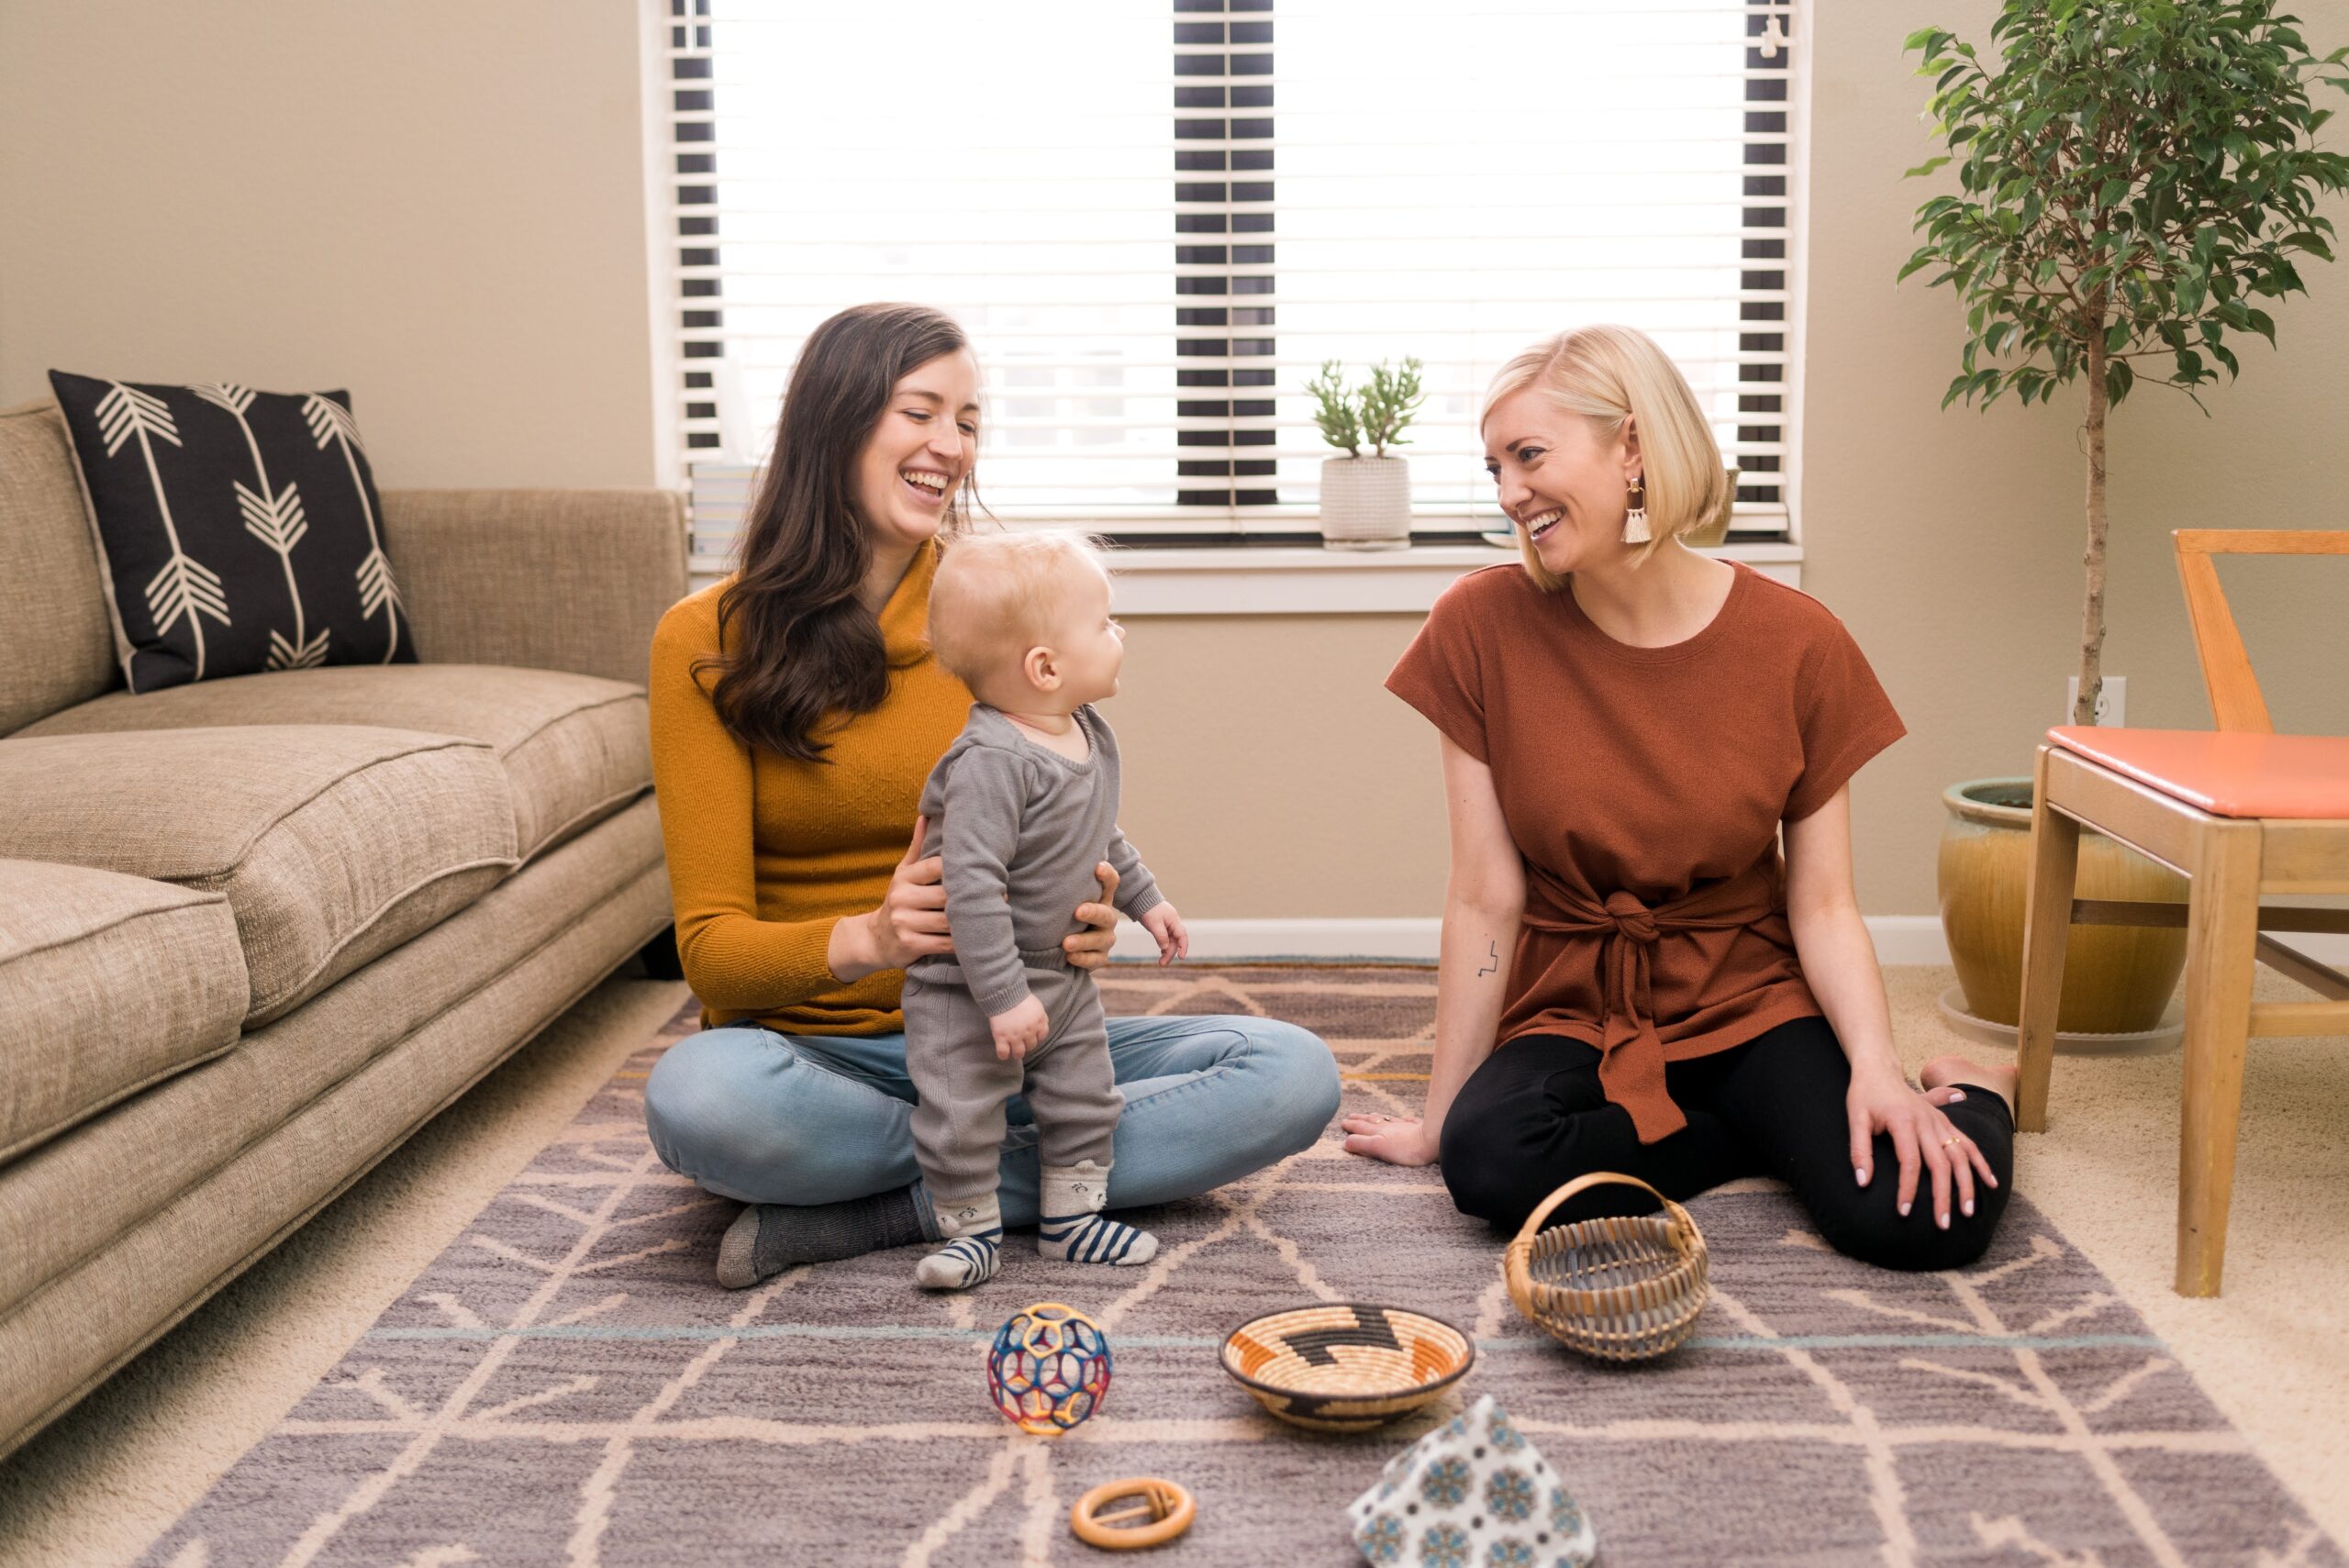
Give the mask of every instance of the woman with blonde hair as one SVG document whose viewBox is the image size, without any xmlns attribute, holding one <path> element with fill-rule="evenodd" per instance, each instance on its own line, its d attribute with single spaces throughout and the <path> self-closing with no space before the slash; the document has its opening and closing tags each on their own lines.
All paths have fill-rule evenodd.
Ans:
<svg viewBox="0 0 2349 1568">
<path fill-rule="evenodd" d="M 1513 359 L 1496 377 L 1482 411 L 1487 465 L 1517 532 L 1523 563 L 1469 573 L 1445 593 L 1386 682 L 1441 731 L 1453 858 L 1442 932 L 1434 1061 L 1424 1117 L 1349 1116 L 1347 1150 L 1402 1164 L 1440 1162 L 1461 1210 L 1514 1227 L 1556 1185 L 1588 1171 L 1626 1172 L 1680 1199 L 1742 1174 L 1782 1177 L 1837 1250 L 1885 1266 L 1927 1270 L 1970 1262 L 1989 1244 L 2011 1177 L 2013 1072 L 1943 1057 L 1910 1087 L 1894 1054 L 1883 983 L 1852 885 L 1848 779 L 1904 728 L 1847 630 L 1818 603 L 1743 566 L 1698 554 L 1679 540 L 1724 503 L 1720 456 L 1693 392 L 1660 347 L 1637 330 L 1600 325 L 1559 334 Z M 1593 1192 L 1567 1218 L 1637 1208 L 1627 1188 Z"/>
</svg>

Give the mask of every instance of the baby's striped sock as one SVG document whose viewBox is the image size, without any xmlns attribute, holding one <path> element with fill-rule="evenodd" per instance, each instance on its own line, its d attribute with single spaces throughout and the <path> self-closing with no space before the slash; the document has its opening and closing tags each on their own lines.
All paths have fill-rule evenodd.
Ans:
<svg viewBox="0 0 2349 1568">
<path fill-rule="evenodd" d="M 1046 1167 L 1041 1173 L 1038 1248 L 1040 1254 L 1058 1261 L 1130 1266 L 1149 1262 L 1157 1252 L 1158 1240 L 1150 1233 L 1105 1217 L 1099 1212 L 1106 1200 L 1107 1168 L 1089 1161 L 1072 1167 Z"/>
<path fill-rule="evenodd" d="M 936 1208 L 935 1217 L 941 1231 L 947 1239 L 944 1245 L 920 1261 L 916 1269 L 917 1282 L 925 1288 L 939 1290 L 963 1290 L 993 1279 L 999 1270 L 1002 1227 L 998 1201 L 993 1194 L 984 1198 Z"/>
</svg>

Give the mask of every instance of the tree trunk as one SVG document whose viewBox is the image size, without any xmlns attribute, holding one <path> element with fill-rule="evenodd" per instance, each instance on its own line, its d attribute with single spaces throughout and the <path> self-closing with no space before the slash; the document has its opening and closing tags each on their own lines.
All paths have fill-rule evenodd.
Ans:
<svg viewBox="0 0 2349 1568">
<path fill-rule="evenodd" d="M 2087 536 L 2083 560 L 2086 580 L 2077 694 L 2071 722 L 2082 727 L 2094 725 L 2101 687 L 2101 653 L 2106 629 L 2103 612 L 2107 533 L 2106 486 L 2106 427 L 2109 400 L 2107 381 L 2108 353 L 2104 339 L 2104 312 L 2099 298 L 2088 326 L 2087 360 L 2087 411 L 2085 428 L 2087 465 L 2086 493 Z"/>
</svg>

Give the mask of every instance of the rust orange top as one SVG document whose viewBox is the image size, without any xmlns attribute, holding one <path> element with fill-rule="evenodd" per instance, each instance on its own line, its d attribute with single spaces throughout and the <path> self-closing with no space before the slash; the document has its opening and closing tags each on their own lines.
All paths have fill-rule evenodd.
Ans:
<svg viewBox="0 0 2349 1568">
<path fill-rule="evenodd" d="M 1865 762 L 1905 732 L 1897 714 L 1842 623 L 1812 599 L 1740 565 L 1720 612 L 1693 639 L 1664 648 L 1635 648 L 1609 639 L 1577 607 L 1571 592 L 1543 593 L 1513 563 L 1467 574 L 1442 595 L 1386 684 L 1492 772 L 1497 799 L 1527 870 L 1527 901 L 1497 1038 L 1559 1034 L 1599 1049 L 1601 1085 L 1632 1118 L 1642 1141 L 1653 1142 L 1687 1124 L 1665 1089 L 1664 1064 L 1742 1045 L 1781 1023 L 1820 1012 L 1800 972 L 1787 919 L 1777 828 L 1825 806 Z"/>
<path fill-rule="evenodd" d="M 807 763 L 750 748 L 725 729 L 707 694 L 715 674 L 693 675 L 695 662 L 718 651 L 718 584 L 678 603 L 663 617 L 653 639 L 650 687 L 653 762 L 681 960 L 707 1026 L 750 1019 L 783 1033 L 879 1034 L 899 1029 L 902 970 L 883 971 L 845 985 L 829 973 L 827 953 L 832 929 L 841 917 L 876 908 L 908 844 L 924 781 L 965 722 L 971 700 L 967 688 L 938 664 L 924 640 L 929 594 L 938 561 L 934 543 L 918 556 L 880 615 L 889 668 L 888 695 L 879 708 L 836 722 L 818 736 L 831 746 L 826 761 Z"/>
<path fill-rule="evenodd" d="M 2349 738 L 2229 732 L 2062 727 L 2048 731 L 2052 742 L 2213 815 L 2235 818 L 2349 819 Z"/>
</svg>

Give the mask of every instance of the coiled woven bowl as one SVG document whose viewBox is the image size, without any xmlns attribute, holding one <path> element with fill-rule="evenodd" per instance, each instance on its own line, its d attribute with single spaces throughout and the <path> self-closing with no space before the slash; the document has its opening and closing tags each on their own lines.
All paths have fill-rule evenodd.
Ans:
<svg viewBox="0 0 2349 1568">
<path fill-rule="evenodd" d="M 1504 1268 L 1508 1294 L 1520 1312 L 1572 1349 L 1598 1359 L 1628 1362 L 1660 1357 L 1691 1337 L 1709 1292 L 1707 1248 L 1687 1211 L 1633 1176 L 1597 1172 L 1557 1188 L 1534 1210 L 1505 1252 Z M 1543 1224 L 1557 1207 L 1586 1189 L 1606 1184 L 1629 1184 L 1655 1196 L 1662 1212 L 1639 1217 L 1608 1217 L 1549 1227 Z"/>
<path fill-rule="evenodd" d="M 1223 1368 L 1276 1418 L 1309 1429 L 1346 1432 L 1367 1430 L 1431 1401 L 1466 1373 L 1475 1359 L 1472 1341 L 1448 1322 L 1407 1309 L 1365 1304 L 1318 1304 L 1261 1316 L 1229 1332 L 1220 1353 Z"/>
</svg>

